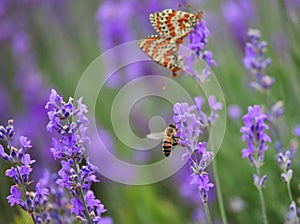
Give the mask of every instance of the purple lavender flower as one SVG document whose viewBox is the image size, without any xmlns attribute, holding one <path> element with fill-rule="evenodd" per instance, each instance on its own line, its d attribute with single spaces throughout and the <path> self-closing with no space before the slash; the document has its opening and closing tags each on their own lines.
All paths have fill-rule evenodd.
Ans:
<svg viewBox="0 0 300 224">
<path fill-rule="evenodd" d="M 195 97 L 194 101 L 195 105 L 190 106 L 186 103 L 178 103 L 174 104 L 173 109 L 174 114 L 173 119 L 175 123 L 178 130 L 179 143 L 185 146 L 187 150 L 184 155 L 189 157 L 190 170 L 192 171 L 191 177 L 192 177 L 191 183 L 196 185 L 200 194 L 201 199 L 203 203 L 207 202 L 208 193 L 210 189 L 214 186 L 209 180 L 208 174 L 204 170 L 213 157 L 213 153 L 206 151 L 206 142 L 199 142 L 199 136 L 202 132 L 201 128 L 204 128 L 209 125 L 213 122 L 218 119 L 217 112 L 218 110 L 222 109 L 222 104 L 216 100 L 216 96 L 210 96 L 208 101 L 211 108 L 211 112 L 209 116 L 202 111 L 202 107 L 205 100 L 201 97 Z"/>
<path fill-rule="evenodd" d="M 298 143 L 295 139 L 291 139 L 290 145 L 289 149 L 284 152 L 279 152 L 277 156 L 277 161 L 282 172 L 281 174 L 281 178 L 284 183 L 286 183 L 288 193 L 291 205 L 288 213 L 286 219 L 286 223 L 298 223 L 297 211 L 296 210 L 296 205 L 293 199 L 290 183 L 293 176 L 293 171 L 291 167 L 292 165 L 292 161 L 295 155 L 295 153 L 298 147 Z"/>
<path fill-rule="evenodd" d="M 248 113 L 245 115 L 243 117 L 244 126 L 241 127 L 240 131 L 242 134 L 242 141 L 247 142 L 247 148 L 242 150 L 242 158 L 248 157 L 251 165 L 255 167 L 256 172 L 253 176 L 254 184 L 258 190 L 260 198 L 261 204 L 262 213 L 263 221 L 266 224 L 267 220 L 266 212 L 264 199 L 262 191 L 267 179 L 267 175 L 261 176 L 260 168 L 263 164 L 264 160 L 264 154 L 268 147 L 266 144 L 267 142 L 271 142 L 271 138 L 265 133 L 265 129 L 268 129 L 268 127 L 265 123 L 265 119 L 267 119 L 267 115 L 263 114 L 259 105 L 254 105 L 253 107 L 249 106 L 248 109 Z"/>
<path fill-rule="evenodd" d="M 192 170 L 192 174 L 191 175 L 192 179 L 191 184 L 196 184 L 199 190 L 201 199 L 203 203 L 206 203 L 208 198 L 208 193 L 210 189 L 214 187 L 214 184 L 209 182 L 210 181 L 208 175 L 208 173 L 204 171 L 209 161 L 210 162 L 211 161 L 213 154 L 212 152 L 207 152 L 206 149 L 206 142 L 199 142 L 198 146 L 194 153 L 194 158 L 193 158 L 193 154 L 190 158 L 190 169 Z"/>
<path fill-rule="evenodd" d="M 264 41 L 260 41 L 261 36 L 260 31 L 254 29 L 250 29 L 248 32 L 248 36 L 249 42 L 247 43 L 245 48 L 244 67 L 255 77 L 256 81 L 251 82 L 250 85 L 253 89 L 260 90 L 260 91 L 267 90 L 274 84 L 275 80 L 275 79 L 266 74 L 265 70 L 269 66 L 271 62 L 270 58 L 265 59 L 265 55 L 267 44 L 268 43 Z"/>
<path fill-rule="evenodd" d="M 9 153 L 5 152 L 3 145 L 0 145 L 0 155 L 4 160 L 12 165 L 12 167 L 6 171 L 5 175 L 12 178 L 15 184 L 16 185 L 11 186 L 10 191 L 11 195 L 6 198 L 11 206 L 18 205 L 24 210 L 31 214 L 34 223 L 48 223 L 47 220 L 49 220 L 49 216 L 48 212 L 40 207 L 42 203 L 42 198 L 47 196 L 49 193 L 48 189 L 41 186 L 40 183 L 37 183 L 35 192 L 31 192 L 27 190 L 28 186 L 33 182 L 30 179 L 30 175 L 33 169 L 32 170 L 31 165 L 36 161 L 31 159 L 30 154 L 26 153 L 28 149 L 32 147 L 30 141 L 24 136 L 19 137 L 20 148 L 14 147 L 11 142 L 14 140 L 15 133 L 13 125 L 13 120 L 9 120 L 7 126 L 5 127 L 1 125 L 0 128 L 0 140 L 4 141 L 7 149 Z M 40 215 L 43 213 L 43 216 Z"/>
<path fill-rule="evenodd" d="M 192 50 L 199 56 L 203 53 L 204 52 L 202 52 L 208 43 L 207 37 L 211 35 L 210 32 L 206 26 L 205 20 L 201 22 L 199 22 L 195 28 L 188 36 L 189 42 L 191 43 L 187 46 Z"/>
<path fill-rule="evenodd" d="M 10 205 L 10 206 L 19 205 L 23 203 L 21 199 L 22 195 L 18 187 L 16 186 L 12 186 L 10 190 L 11 195 L 8 196 L 7 199 Z M 24 204 L 23 207 L 25 207 Z"/>
<path fill-rule="evenodd" d="M 73 206 L 71 211 L 83 222 L 93 223 L 97 223 L 101 222 L 102 214 L 105 210 L 99 199 L 96 198 L 90 189 L 93 182 L 99 182 L 95 175 L 97 167 L 91 164 L 87 158 L 85 165 L 83 162 L 83 154 L 85 150 L 84 144 L 88 139 L 85 133 L 87 128 L 88 120 L 85 115 L 87 112 L 87 107 L 82 102 L 82 98 L 77 101 L 78 105 L 76 109 L 71 98 L 70 98 L 68 102 L 64 102 L 62 97 L 58 95 L 56 91 L 52 89 L 50 94 L 49 101 L 45 106 L 48 111 L 49 122 L 46 129 L 50 132 L 55 131 L 59 134 L 60 138 L 53 138 L 53 147 L 51 150 L 55 159 L 60 159 L 62 168 L 58 171 L 59 179 L 55 182 L 61 187 L 63 187 L 69 190 L 72 196 L 71 202 Z"/>
<path fill-rule="evenodd" d="M 51 174 L 46 170 L 45 170 L 42 177 L 39 181 L 39 187 L 48 189 L 49 193 L 50 194 L 45 197 L 44 195 L 41 199 L 40 210 L 46 210 L 48 214 L 42 213 L 42 215 L 40 216 L 44 217 L 49 214 L 51 221 L 58 224 L 61 223 L 72 223 L 76 220 L 75 219 L 71 213 L 70 193 L 69 195 L 63 188 L 58 187 L 56 183 L 54 182 L 58 179 L 57 174 Z"/>
<path fill-rule="evenodd" d="M 263 164 L 264 158 L 264 152 L 268 149 L 267 142 L 271 142 L 271 138 L 265 133 L 265 129 L 268 129 L 268 127 L 265 123 L 266 115 L 261 112 L 260 106 L 254 105 L 253 107 L 249 106 L 247 114 L 243 116 L 244 126 L 239 130 L 242 134 L 242 140 L 247 142 L 247 148 L 242 150 L 242 158 L 247 157 L 252 165 L 256 168 L 258 168 Z"/>
<path fill-rule="evenodd" d="M 211 35 L 210 32 L 206 26 L 206 25 L 205 21 L 203 21 L 198 23 L 194 30 L 189 33 L 188 37 L 189 43 L 188 48 L 192 50 L 198 57 L 206 63 L 206 67 L 202 71 L 200 75 L 194 75 L 198 73 L 193 70 L 193 65 L 195 60 L 195 56 L 194 55 L 190 55 L 186 57 L 188 59 L 184 60 L 185 68 L 189 73 L 191 75 L 197 80 L 201 82 L 203 82 L 211 76 L 210 70 L 211 66 L 217 66 L 217 64 L 212 58 L 212 52 L 210 51 L 206 51 L 204 50 L 208 42 L 207 37 Z"/>
</svg>

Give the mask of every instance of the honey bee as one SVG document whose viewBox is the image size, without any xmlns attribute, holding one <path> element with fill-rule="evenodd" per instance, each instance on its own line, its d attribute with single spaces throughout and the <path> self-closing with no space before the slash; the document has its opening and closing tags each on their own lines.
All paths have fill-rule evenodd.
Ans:
<svg viewBox="0 0 300 224">
<path fill-rule="evenodd" d="M 164 132 L 158 133 L 152 133 L 147 135 L 147 138 L 155 139 L 159 139 L 163 138 L 162 151 L 165 156 L 166 157 L 168 157 L 170 155 L 173 148 L 173 147 L 178 145 L 183 146 L 183 145 L 178 143 L 179 137 L 176 137 L 177 131 L 175 124 L 170 124 L 165 130 Z"/>
</svg>

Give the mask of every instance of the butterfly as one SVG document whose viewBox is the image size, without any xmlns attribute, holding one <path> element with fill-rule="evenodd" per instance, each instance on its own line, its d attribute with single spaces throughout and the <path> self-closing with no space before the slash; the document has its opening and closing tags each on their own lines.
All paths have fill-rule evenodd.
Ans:
<svg viewBox="0 0 300 224">
<path fill-rule="evenodd" d="M 174 38 L 178 44 L 182 43 L 183 42 L 183 38 L 187 36 L 193 29 L 197 24 L 197 23 L 202 21 L 203 13 L 201 10 L 198 14 L 187 13 L 189 12 L 179 11 L 170 9 L 166 9 L 161 12 L 152 13 L 149 15 L 149 19 L 152 25 L 157 32 L 162 36 L 167 37 Z"/>
<path fill-rule="evenodd" d="M 182 60 L 178 56 L 178 49 L 184 38 L 191 32 L 198 22 L 202 22 L 203 13 L 202 11 L 198 13 L 194 14 L 182 11 L 175 10 L 171 9 L 166 9 L 160 12 L 152 13 L 148 16 L 151 23 L 154 28 L 160 35 L 153 35 L 146 37 L 138 42 L 138 46 L 149 56 L 156 62 L 161 65 L 167 68 L 172 72 L 170 76 L 174 77 L 178 76 L 177 72 L 181 70 Z"/>
<path fill-rule="evenodd" d="M 170 76 L 175 77 L 179 75 L 177 73 L 180 69 L 181 65 L 181 61 L 178 57 L 178 44 L 177 44 L 169 37 L 164 37 L 157 35 L 153 35 L 146 37 L 143 39 L 139 40 L 138 44 L 141 49 L 156 62 L 161 65 L 167 68 L 172 72 Z"/>
</svg>

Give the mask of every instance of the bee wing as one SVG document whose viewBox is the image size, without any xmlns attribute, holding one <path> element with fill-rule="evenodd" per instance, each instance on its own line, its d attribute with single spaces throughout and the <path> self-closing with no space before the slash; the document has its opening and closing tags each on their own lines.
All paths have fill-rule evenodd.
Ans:
<svg viewBox="0 0 300 224">
<path fill-rule="evenodd" d="M 164 137 L 164 132 L 157 132 L 155 133 L 151 133 L 145 136 L 148 138 L 151 139 L 160 140 L 158 139 L 163 139 Z"/>
</svg>

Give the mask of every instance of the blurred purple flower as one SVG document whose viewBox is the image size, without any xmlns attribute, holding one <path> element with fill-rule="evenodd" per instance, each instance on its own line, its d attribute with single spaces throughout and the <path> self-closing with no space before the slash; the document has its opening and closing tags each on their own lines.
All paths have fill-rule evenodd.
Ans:
<svg viewBox="0 0 300 224">
<path fill-rule="evenodd" d="M 240 119 L 241 115 L 241 110 L 240 106 L 235 104 L 232 104 L 228 106 L 227 111 L 229 118 L 233 120 L 237 120 Z"/>
<path fill-rule="evenodd" d="M 76 108 L 71 97 L 68 102 L 63 102 L 63 97 L 59 96 L 56 91 L 52 88 L 48 103 L 47 103 L 45 107 L 48 111 L 49 122 L 46 129 L 50 132 L 54 130 L 58 133 L 60 137 L 53 138 L 53 147 L 51 150 L 55 159 L 59 159 L 62 167 L 58 172 L 59 178 L 55 181 L 60 187 L 64 187 L 68 189 L 72 196 L 72 212 L 75 213 L 82 222 L 97 223 L 101 220 L 102 213 L 106 211 L 103 206 L 90 189 L 93 182 L 99 182 L 95 175 L 97 167 L 90 163 L 88 159 L 86 159 L 86 164 L 83 163 L 83 155 L 85 151 L 85 147 L 84 145 L 88 139 L 86 135 L 88 120 L 85 115 L 87 112 L 87 107 L 82 102 L 82 97 L 77 102 L 78 106 Z"/>
<path fill-rule="evenodd" d="M 96 19 L 99 24 L 99 36 L 100 37 L 99 43 L 100 49 L 104 51 L 114 47 L 120 44 L 133 40 L 132 30 L 130 27 L 130 20 L 132 15 L 134 11 L 132 6 L 130 2 L 126 1 L 121 1 L 117 2 L 111 1 L 104 1 L 100 6 L 98 10 L 96 15 Z"/>
<path fill-rule="evenodd" d="M 227 24 L 227 28 L 229 28 L 229 34 L 233 37 L 235 41 L 241 49 L 242 49 L 246 41 L 246 36 L 245 34 L 249 26 L 257 16 L 256 13 L 256 9 L 253 1 L 245 0 L 240 0 L 232 1 L 234 0 L 230 0 L 225 2 L 222 6 L 222 12 L 224 17 Z"/>
<path fill-rule="evenodd" d="M 270 113 L 272 117 L 277 118 L 282 117 L 284 113 L 284 102 L 282 101 L 277 101 L 271 108 L 271 113 Z"/>
<path fill-rule="evenodd" d="M 20 18 L 17 18 L 17 22 L 15 21 L 15 30 L 11 37 L 11 48 L 15 70 L 15 82 L 17 87 L 20 91 L 20 98 L 23 106 L 18 117 L 16 117 L 16 122 L 20 131 L 26 133 L 29 138 L 34 142 L 37 149 L 34 153 L 41 155 L 37 165 L 41 168 L 46 168 L 46 166 L 52 165 L 52 161 L 46 159 L 51 156 L 49 151 L 44 149 L 48 148 L 50 143 L 49 138 L 45 137 L 48 133 L 44 130 L 40 130 L 40 127 L 47 125 L 47 117 L 44 111 L 43 107 L 46 103 L 47 97 L 46 93 L 48 88 L 44 81 L 37 65 L 36 56 L 31 43 L 30 35 L 25 31 L 23 26 L 20 26 Z M 24 14 L 24 20 L 26 20 L 26 16 Z M 35 174 L 40 175 L 37 171 Z M 14 22 L 16 18 L 12 18 Z M 21 14 L 26 12 L 22 12 Z"/>
<path fill-rule="evenodd" d="M 217 102 L 216 99 L 215 95 L 211 95 L 210 97 L 209 95 L 208 102 L 211 109 L 211 112 L 209 117 L 208 118 L 208 123 L 210 124 L 217 120 L 218 118 L 217 110 L 218 112 L 218 110 L 222 110 L 222 104 L 221 102 Z"/>
<path fill-rule="evenodd" d="M 250 82 L 250 87 L 260 91 L 267 90 L 274 84 L 275 80 L 275 79 L 266 74 L 265 70 L 269 66 L 271 62 L 271 58 L 269 58 L 265 59 L 265 52 L 267 51 L 266 46 L 267 48 L 267 42 L 263 41 L 262 42 L 260 41 L 261 35 L 259 30 L 251 29 L 249 29 L 248 34 L 248 36 L 249 42 L 246 43 L 245 52 L 244 63 L 244 67 L 255 77 L 256 81 Z"/>
<path fill-rule="evenodd" d="M 102 52 L 109 50 L 114 47 L 134 40 L 132 15 L 137 11 L 132 9 L 138 7 L 134 4 L 140 4 L 139 2 L 119 1 L 120 2 L 110 1 L 104 1 L 99 7 L 96 16 L 97 23 L 99 24 L 99 47 Z M 123 68 L 123 60 L 129 55 L 123 54 L 119 54 L 119 52 L 115 54 L 112 53 L 111 58 L 107 58 L 107 62 L 110 67 L 121 68 L 110 76 L 108 82 L 108 87 L 117 87 L 127 82 L 128 81 L 140 76 L 143 72 L 144 68 L 141 63 L 135 63 L 128 65 Z"/>
<path fill-rule="evenodd" d="M 297 124 L 294 129 L 293 132 L 294 135 L 298 137 L 300 136 L 300 124 Z"/>
</svg>

